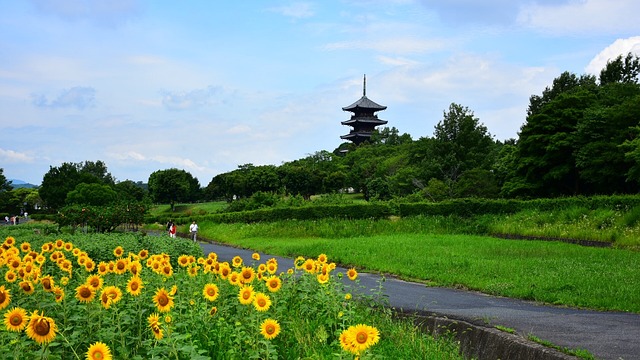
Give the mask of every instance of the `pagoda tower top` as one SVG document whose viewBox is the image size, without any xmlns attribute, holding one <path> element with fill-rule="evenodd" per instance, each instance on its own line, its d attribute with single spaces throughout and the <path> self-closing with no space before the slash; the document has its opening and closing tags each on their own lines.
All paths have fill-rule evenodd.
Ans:
<svg viewBox="0 0 640 360">
<path fill-rule="evenodd" d="M 366 97 L 366 74 L 363 79 L 363 96 L 358 100 L 349 106 L 343 107 L 343 111 L 348 111 L 353 113 L 350 119 L 340 123 L 343 125 L 351 126 L 352 128 L 349 134 L 341 136 L 342 139 L 351 141 L 357 145 L 369 139 L 376 127 L 387 123 L 387 121 L 379 119 L 375 113 L 386 109 L 386 106 L 380 105 Z"/>
</svg>

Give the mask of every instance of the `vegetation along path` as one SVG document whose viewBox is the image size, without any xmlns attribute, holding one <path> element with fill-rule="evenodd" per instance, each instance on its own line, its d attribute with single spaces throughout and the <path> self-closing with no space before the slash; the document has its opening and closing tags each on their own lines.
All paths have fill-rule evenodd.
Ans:
<svg viewBox="0 0 640 360">
<path fill-rule="evenodd" d="M 462 320 L 481 326 L 492 327 L 497 325 L 513 329 L 519 334 L 525 337 L 531 335 L 557 346 L 573 349 L 585 349 L 599 359 L 623 360 L 640 359 L 640 314 L 617 312 L 606 312 L 565 308 L 538 304 L 534 302 L 491 296 L 480 293 L 446 288 L 428 287 L 422 284 L 403 281 L 387 277 L 382 284 L 384 293 L 388 298 L 389 303 L 393 308 Z M 249 260 L 253 251 L 241 249 L 219 244 L 200 243 L 205 253 L 216 252 L 221 261 L 230 261 L 237 255 Z M 360 283 L 365 289 L 373 289 L 379 286 L 381 276 L 374 274 L 359 273 Z M 293 259 L 261 254 L 261 257 L 275 257 L 284 268 L 293 266 Z"/>
</svg>

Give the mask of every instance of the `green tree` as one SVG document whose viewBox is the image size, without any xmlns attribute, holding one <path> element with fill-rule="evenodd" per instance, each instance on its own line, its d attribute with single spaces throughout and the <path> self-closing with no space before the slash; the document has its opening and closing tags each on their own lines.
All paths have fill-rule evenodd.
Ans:
<svg viewBox="0 0 640 360">
<path fill-rule="evenodd" d="M 94 183 L 89 184 L 85 183 L 80 183 L 75 188 L 67 194 L 66 200 L 66 204 L 70 205 L 74 204 L 83 205 L 104 206 L 112 204 L 117 200 L 117 192 L 110 187 L 111 186 Z"/>
<path fill-rule="evenodd" d="M 5 169 L 1 168 L 0 169 L 0 211 L 5 210 L 3 211 L 8 211 L 8 201 L 9 193 L 12 189 L 11 183 L 7 180 L 3 173 Z"/>
<path fill-rule="evenodd" d="M 83 163 L 64 163 L 58 167 L 50 167 L 49 171 L 44 175 L 42 183 L 39 189 L 39 193 L 46 206 L 51 210 L 57 210 L 64 206 L 67 195 L 70 191 L 74 190 L 77 185 L 81 183 L 89 183 L 105 184 L 109 185 L 113 184 L 113 178 L 102 161 L 93 162 L 91 161 L 86 161 Z"/>
<path fill-rule="evenodd" d="M 630 52 L 623 58 L 621 54 L 615 59 L 607 62 L 607 64 L 604 69 L 600 73 L 599 80 L 601 85 L 604 85 L 612 83 L 632 83 L 637 84 L 639 79 L 640 69 L 640 57 Z"/>
<path fill-rule="evenodd" d="M 474 115 L 467 107 L 452 103 L 441 121 L 435 126 L 434 137 L 435 143 L 432 149 L 432 155 L 439 166 L 442 180 L 455 182 L 462 173 L 475 168 L 488 169 L 493 163 L 495 143 L 487 129 Z"/>
<path fill-rule="evenodd" d="M 159 170 L 154 172 L 150 175 L 148 183 L 149 193 L 153 200 L 158 203 L 167 203 L 171 205 L 172 211 L 175 211 L 175 206 L 176 202 L 192 201 L 197 200 L 200 195 L 200 186 L 198 180 L 189 173 L 184 170 L 179 170 L 175 168 L 164 170 Z"/>
<path fill-rule="evenodd" d="M 131 180 L 127 180 L 116 183 L 113 188 L 117 193 L 118 200 L 122 202 L 132 202 L 130 201 L 140 202 L 144 201 L 147 195 L 147 190 L 142 186 L 141 182 L 135 182 Z"/>
</svg>

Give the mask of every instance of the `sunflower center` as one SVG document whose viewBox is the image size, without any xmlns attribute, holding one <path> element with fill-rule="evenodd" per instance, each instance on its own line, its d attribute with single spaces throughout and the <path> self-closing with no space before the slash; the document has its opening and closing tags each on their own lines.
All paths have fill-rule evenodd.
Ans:
<svg viewBox="0 0 640 360">
<path fill-rule="evenodd" d="M 90 298 L 91 296 L 91 291 L 89 289 L 85 288 L 81 288 L 80 291 L 80 296 L 83 298 Z"/>
<path fill-rule="evenodd" d="M 20 325 L 22 322 L 22 316 L 18 315 L 13 315 L 10 319 L 10 323 L 15 326 Z"/>
<path fill-rule="evenodd" d="M 275 330 L 275 326 L 274 326 L 270 324 L 266 326 L 266 333 L 270 335 L 275 333 L 276 329 Z"/>
<path fill-rule="evenodd" d="M 215 294 L 215 290 L 211 288 L 209 289 L 208 290 L 208 295 L 210 296 L 214 296 Z"/>
<path fill-rule="evenodd" d="M 131 290 L 136 291 L 138 288 L 138 283 L 136 282 L 132 282 L 130 288 L 131 286 Z"/>
<path fill-rule="evenodd" d="M 168 304 L 169 300 L 166 295 L 163 295 L 158 298 L 158 303 L 162 306 L 166 306 Z"/>
<path fill-rule="evenodd" d="M 4 303 L 6 299 L 6 295 L 4 291 L 0 291 L 0 304 Z"/>
<path fill-rule="evenodd" d="M 104 357 L 102 353 L 103 352 L 97 351 L 94 353 L 93 354 L 93 359 L 99 360 L 104 359 Z"/>
<path fill-rule="evenodd" d="M 49 334 L 50 332 L 50 325 L 48 321 L 44 319 L 39 319 L 35 325 L 34 329 L 35 333 L 41 336 L 45 336 Z"/>
<path fill-rule="evenodd" d="M 358 332 L 356 336 L 356 341 L 361 344 L 363 344 L 367 342 L 367 340 L 368 336 L 366 332 Z"/>
<path fill-rule="evenodd" d="M 266 300 L 262 298 L 261 297 L 258 301 L 258 305 L 261 307 L 267 306 L 266 305 Z"/>
<path fill-rule="evenodd" d="M 250 298 L 250 293 L 248 292 L 244 292 L 243 295 L 243 299 L 247 300 L 248 299 Z"/>
</svg>

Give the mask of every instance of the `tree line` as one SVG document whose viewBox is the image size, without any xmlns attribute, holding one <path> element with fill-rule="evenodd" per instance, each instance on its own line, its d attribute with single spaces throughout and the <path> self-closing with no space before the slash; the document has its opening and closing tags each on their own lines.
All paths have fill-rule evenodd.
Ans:
<svg viewBox="0 0 640 360">
<path fill-rule="evenodd" d="M 408 134 L 401 134 L 395 127 L 378 129 L 368 141 L 357 146 L 345 142 L 332 151 L 322 150 L 300 159 L 278 165 L 262 165 L 244 164 L 232 171 L 217 175 L 204 187 L 187 171 L 174 168 L 156 171 L 149 176 L 148 183 L 130 181 L 116 182 L 102 161 L 78 163 L 64 163 L 58 167 L 50 167 L 38 189 L 11 189 L 0 169 L 0 212 L 29 203 L 39 202 L 50 211 L 58 211 L 66 206 L 81 205 L 102 206 L 119 203 L 175 203 L 225 199 L 229 203 L 258 196 L 268 202 L 271 196 L 287 195 L 308 199 L 313 195 L 349 191 L 362 193 L 367 200 L 402 198 L 408 201 L 439 201 L 455 198 L 531 198 L 585 195 L 632 194 L 640 191 L 640 58 L 630 53 L 609 61 L 598 77 L 562 72 L 541 94 L 530 97 L 525 121 L 515 139 L 497 141 L 468 107 L 453 103 L 443 113 L 443 118 L 435 125 L 433 136 L 414 139 Z"/>
</svg>

